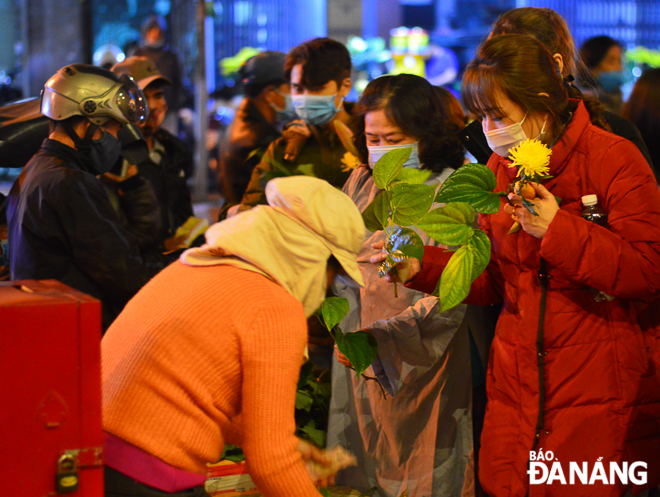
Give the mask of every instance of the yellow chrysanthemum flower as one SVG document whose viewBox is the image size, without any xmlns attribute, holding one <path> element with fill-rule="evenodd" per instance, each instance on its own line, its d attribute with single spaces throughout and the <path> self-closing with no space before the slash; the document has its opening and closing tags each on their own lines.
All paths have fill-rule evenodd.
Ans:
<svg viewBox="0 0 660 497">
<path fill-rule="evenodd" d="M 513 161 L 508 167 L 518 167 L 518 172 L 517 176 L 524 174 L 529 178 L 537 176 L 546 175 L 549 170 L 549 164 L 552 151 L 544 144 L 538 140 L 527 139 L 518 146 L 511 150 L 509 158 Z"/>
<path fill-rule="evenodd" d="M 360 160 L 354 155 L 349 152 L 346 152 L 341 160 L 342 167 L 341 167 L 344 172 L 353 170 L 360 165 Z"/>
</svg>

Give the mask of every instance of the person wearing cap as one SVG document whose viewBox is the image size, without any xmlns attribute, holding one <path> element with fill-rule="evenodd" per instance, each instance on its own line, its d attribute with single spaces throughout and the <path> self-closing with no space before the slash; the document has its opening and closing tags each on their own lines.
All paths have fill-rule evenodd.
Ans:
<svg viewBox="0 0 660 497">
<path fill-rule="evenodd" d="M 160 208 L 161 218 L 161 229 L 152 240 L 155 245 L 162 245 L 165 240 L 173 236 L 177 228 L 193 215 L 191 196 L 186 180 L 193 168 L 191 154 L 183 142 L 162 127 L 168 107 L 164 91 L 171 81 L 160 73 L 153 62 L 146 57 L 132 56 L 113 66 L 111 70 L 118 75 L 125 74 L 133 78 L 144 93 L 148 104 L 148 117 L 138 126 L 147 144 L 149 151 L 149 158 L 136 166 L 141 175 L 147 179 L 153 188 Z"/>
<path fill-rule="evenodd" d="M 169 261 L 161 256 L 142 253 L 134 235 L 123 227 L 97 176 L 108 172 L 120 158 L 121 144 L 116 137 L 124 125 L 141 123 L 147 118 L 146 100 L 141 90 L 128 76 L 120 77 L 109 71 L 91 65 L 75 64 L 62 68 L 46 82 L 41 98 L 41 112 L 50 119 L 50 134 L 13 185 L 8 198 L 8 232 L 11 279 L 55 279 L 101 300 L 102 304 L 103 328 L 107 327 L 133 295 Z M 129 189 L 140 185 L 138 175 L 123 182 L 122 188 Z"/>
<path fill-rule="evenodd" d="M 145 20 L 141 28 L 142 45 L 126 55 L 146 57 L 154 63 L 160 74 L 164 75 L 171 83 L 164 89 L 165 97 L 168 107 L 163 126 L 174 135 L 178 130 L 178 113 L 186 98 L 183 82 L 181 65 L 178 55 L 166 44 L 167 32 L 166 20 L 161 16 L 153 14 Z"/>
<path fill-rule="evenodd" d="M 297 383 L 307 341 L 307 320 L 322 303 L 332 279 L 341 272 L 363 285 L 357 259 L 366 230 L 360 213 L 350 198 L 323 180 L 302 176 L 273 179 L 266 188 L 267 204 L 213 225 L 206 233 L 207 245 L 185 251 L 177 261 L 160 273 L 132 299 L 102 340 L 103 421 L 105 433 L 106 495 L 202 495 L 207 463 L 219 461 L 225 443 L 240 445 L 245 453 L 248 472 L 264 497 L 316 497 L 320 495 L 302 461 L 311 458 L 328 466 L 320 452 L 296 439 L 294 413 Z"/>
<path fill-rule="evenodd" d="M 274 176 L 304 174 L 324 179 L 341 189 L 352 171 L 359 163 L 357 157 L 346 150 L 352 148 L 349 127 L 353 105 L 344 102 L 352 87 L 350 74 L 352 66 L 349 52 L 343 44 L 329 38 L 316 38 L 293 48 L 285 58 L 284 75 L 290 83 L 292 104 L 298 120 L 292 122 L 284 131 L 282 137 L 271 144 L 254 170 L 238 211 L 245 211 L 257 205 L 266 203 L 263 186 Z M 337 129 L 347 130 L 343 136 Z"/>
<path fill-rule="evenodd" d="M 284 64 L 285 54 L 281 52 L 266 51 L 249 58 L 239 70 L 239 74 L 243 83 L 245 96 L 239 106 L 233 121 L 224 138 L 220 153 L 220 172 L 218 176 L 218 185 L 220 193 L 225 197 L 227 208 L 240 202 L 248 185 L 253 170 L 260 160 L 260 154 L 252 154 L 256 150 L 262 150 L 262 156 L 270 144 L 281 136 L 281 125 L 293 119 L 294 115 L 291 104 L 290 88 L 284 74 Z"/>
</svg>

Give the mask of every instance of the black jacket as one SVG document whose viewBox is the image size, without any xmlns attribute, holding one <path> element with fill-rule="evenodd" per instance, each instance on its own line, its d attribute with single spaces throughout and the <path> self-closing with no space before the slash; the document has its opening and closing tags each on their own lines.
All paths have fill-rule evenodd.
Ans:
<svg viewBox="0 0 660 497">
<path fill-rule="evenodd" d="M 155 193 L 161 212 L 162 219 L 160 232 L 157 238 L 160 243 L 173 235 L 177 228 L 183 224 L 193 213 L 190 191 L 187 184 L 187 178 L 192 170 L 192 156 L 183 142 L 164 129 L 159 129 L 154 138 L 163 145 L 164 151 L 160 153 L 151 151 L 150 156 L 158 156 L 159 160 L 155 161 L 150 159 L 138 165 L 139 174 L 149 181 Z"/>
<path fill-rule="evenodd" d="M 101 300 L 103 307 L 103 325 L 106 329 L 129 299 L 169 261 L 159 254 L 144 255 L 140 252 L 136 238 L 122 226 L 100 181 L 91 170 L 85 157 L 74 149 L 57 141 L 46 139 L 40 150 L 29 162 L 11 189 L 8 199 L 8 232 L 11 280 L 32 279 L 55 279 Z"/>
<path fill-rule="evenodd" d="M 139 174 L 117 183 L 102 176 L 98 177 L 103 183 L 110 201 L 118 216 L 123 227 L 136 237 L 141 251 L 156 249 L 160 247 L 161 242 L 160 237 L 162 221 L 161 209 L 151 184 Z"/>
</svg>

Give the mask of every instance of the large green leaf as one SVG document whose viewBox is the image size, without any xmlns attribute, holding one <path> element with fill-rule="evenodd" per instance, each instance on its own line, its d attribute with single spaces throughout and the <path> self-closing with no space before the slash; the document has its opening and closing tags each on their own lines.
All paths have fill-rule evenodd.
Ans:
<svg viewBox="0 0 660 497">
<path fill-rule="evenodd" d="M 295 409 L 305 410 L 303 411 L 309 412 L 311 408 L 313 403 L 313 399 L 310 394 L 304 391 L 299 390 L 296 392 Z"/>
<path fill-rule="evenodd" d="M 471 284 L 486 268 L 490 260 L 491 252 L 491 243 L 487 235 L 482 230 L 477 229 L 467 243 L 453 254 L 443 272 L 436 291 L 440 301 L 440 310 L 443 312 L 454 307 L 459 304 L 469 295 Z"/>
<path fill-rule="evenodd" d="M 459 304 L 466 298 L 469 293 L 472 281 L 471 277 L 474 258 L 474 254 L 468 245 L 464 245 L 453 254 L 442 273 L 436 292 L 440 302 L 440 311 L 443 312 L 452 308 Z"/>
<path fill-rule="evenodd" d="M 340 352 L 346 356 L 355 369 L 358 376 L 362 375 L 374 360 L 377 354 L 377 342 L 373 335 L 364 331 L 358 331 L 351 333 L 343 333 L 338 329 L 335 335 L 336 344 Z"/>
<path fill-rule="evenodd" d="M 379 222 L 383 227 L 383 229 L 388 226 L 389 222 L 390 210 L 390 193 L 384 190 L 378 194 L 374 200 L 374 211 L 375 215 Z"/>
<path fill-rule="evenodd" d="M 472 227 L 476 218 L 476 214 L 473 208 L 469 204 L 463 203 L 449 203 L 443 207 L 435 209 L 429 212 L 415 224 L 429 236 L 438 242 L 447 245 L 464 245 L 470 238 L 474 230 Z"/>
<path fill-rule="evenodd" d="M 498 212 L 501 206 L 501 196 L 497 193 L 488 192 L 477 188 L 473 185 L 467 184 L 457 184 L 441 189 L 434 200 L 439 203 L 458 202 L 464 202 L 469 204 L 478 212 L 486 214 L 494 214 Z"/>
<path fill-rule="evenodd" d="M 324 447 L 326 439 L 326 433 L 323 431 L 316 428 L 315 422 L 312 420 L 304 426 L 298 429 L 305 434 L 307 439 L 311 441 L 319 447 Z"/>
<path fill-rule="evenodd" d="M 453 202 L 464 202 L 468 203 L 478 212 L 489 214 L 497 213 L 501 207 L 500 194 L 492 192 L 496 185 L 496 179 L 492 171 L 488 168 L 479 164 L 468 164 L 460 168 L 449 176 L 440 188 L 434 202 L 446 203 Z"/>
<path fill-rule="evenodd" d="M 433 172 L 429 170 L 413 168 L 404 168 L 402 171 L 393 183 L 397 183 L 418 184 L 423 184 L 432 176 Z"/>
<path fill-rule="evenodd" d="M 386 227 L 380 222 L 375 213 L 375 206 L 376 200 L 381 196 L 383 192 L 381 192 L 366 208 L 362 213 L 363 223 L 364 221 L 365 226 L 369 231 L 374 232 L 382 230 Z"/>
<path fill-rule="evenodd" d="M 346 298 L 334 297 L 330 297 L 325 299 L 321 307 L 321 314 L 323 318 L 323 321 L 328 330 L 332 330 L 346 315 L 350 309 L 350 304 Z"/>
<path fill-rule="evenodd" d="M 497 181 L 493 172 L 485 165 L 473 163 L 474 164 L 467 164 L 462 166 L 452 173 L 444 182 L 442 186 L 450 186 L 454 184 L 471 183 L 483 190 L 491 192 L 494 190 L 497 185 Z"/>
<path fill-rule="evenodd" d="M 387 244 L 387 250 L 394 261 L 399 262 L 406 258 L 413 257 L 422 262 L 424 251 L 424 242 L 413 229 L 400 227 L 395 230 L 390 238 L 390 243 Z"/>
<path fill-rule="evenodd" d="M 433 198 L 435 191 L 435 187 L 431 185 L 414 185 L 402 183 L 397 183 L 392 188 L 392 196 L 393 222 L 398 225 L 403 226 L 409 226 L 417 223 L 421 217 L 427 213 L 433 204 Z"/>
<path fill-rule="evenodd" d="M 373 177 L 375 185 L 380 189 L 386 189 L 399 175 L 403 170 L 403 165 L 409 157 L 412 151 L 412 146 L 410 147 L 391 150 L 382 156 L 376 163 L 373 170 Z"/>
<path fill-rule="evenodd" d="M 491 252 L 491 243 L 486 233 L 479 229 L 476 229 L 473 236 L 468 242 L 468 247 L 473 253 L 473 261 L 471 279 L 471 284 L 484 271 L 490 262 Z"/>
<path fill-rule="evenodd" d="M 386 190 L 382 190 L 373 200 L 362 213 L 363 220 L 367 229 L 372 232 L 374 232 L 385 229 L 388 224 L 389 210 L 389 194 Z"/>
</svg>

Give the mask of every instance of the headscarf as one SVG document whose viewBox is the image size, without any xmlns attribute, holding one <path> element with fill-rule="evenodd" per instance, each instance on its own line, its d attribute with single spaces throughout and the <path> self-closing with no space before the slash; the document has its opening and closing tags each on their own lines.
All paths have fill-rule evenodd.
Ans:
<svg viewBox="0 0 660 497">
<path fill-rule="evenodd" d="M 351 278 L 363 286 L 363 281 L 357 263 L 357 257 L 363 242 L 365 229 L 360 212 L 350 198 L 322 179 L 304 176 L 271 179 L 266 188 L 266 195 L 269 205 L 256 207 L 212 226 L 206 232 L 206 244 L 199 248 L 189 249 L 182 254 L 180 259 L 184 264 L 199 266 L 226 264 L 257 272 L 270 278 L 283 287 L 303 304 L 306 316 L 310 317 L 325 299 L 327 280 L 326 271 L 328 258 L 332 255 L 338 260 Z"/>
</svg>

